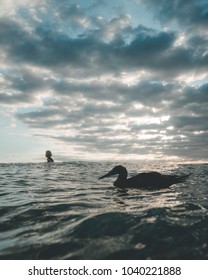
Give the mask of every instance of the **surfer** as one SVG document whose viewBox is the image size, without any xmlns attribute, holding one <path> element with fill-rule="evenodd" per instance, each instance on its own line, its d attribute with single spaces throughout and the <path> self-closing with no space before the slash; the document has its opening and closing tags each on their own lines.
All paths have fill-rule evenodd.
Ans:
<svg viewBox="0 0 208 280">
<path fill-rule="evenodd" d="M 53 160 L 51 151 L 47 150 L 45 154 L 46 158 L 47 158 L 47 162 L 54 162 L 54 160 Z"/>
</svg>

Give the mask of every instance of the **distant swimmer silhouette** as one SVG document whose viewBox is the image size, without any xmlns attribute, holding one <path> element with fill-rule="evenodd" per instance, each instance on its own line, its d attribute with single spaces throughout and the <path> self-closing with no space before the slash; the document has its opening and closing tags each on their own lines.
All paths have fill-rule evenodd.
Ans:
<svg viewBox="0 0 208 280">
<path fill-rule="evenodd" d="M 47 162 L 54 162 L 53 158 L 52 160 L 52 155 L 51 151 L 47 150 L 45 154 L 46 158 L 47 158 Z"/>
<path fill-rule="evenodd" d="M 103 179 L 103 178 L 118 174 L 118 179 L 114 182 L 114 186 L 121 188 L 149 188 L 154 189 L 166 188 L 174 184 L 185 182 L 187 177 L 191 176 L 189 175 L 178 176 L 176 175 L 163 175 L 157 172 L 141 173 L 133 177 L 127 179 L 127 174 L 128 176 L 127 169 L 121 165 L 117 165 L 119 166 L 116 166 L 109 172 L 103 176 L 102 176 L 98 179 Z"/>
</svg>

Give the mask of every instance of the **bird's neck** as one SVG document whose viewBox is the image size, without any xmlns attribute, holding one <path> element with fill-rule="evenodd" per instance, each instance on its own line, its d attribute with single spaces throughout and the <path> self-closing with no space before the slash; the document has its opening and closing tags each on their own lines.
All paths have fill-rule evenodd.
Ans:
<svg viewBox="0 0 208 280">
<path fill-rule="evenodd" d="M 119 187 L 125 187 L 125 184 L 127 179 L 127 175 L 128 175 L 126 170 L 125 170 L 121 173 L 120 173 L 117 179 L 114 183 L 114 186 Z"/>
</svg>

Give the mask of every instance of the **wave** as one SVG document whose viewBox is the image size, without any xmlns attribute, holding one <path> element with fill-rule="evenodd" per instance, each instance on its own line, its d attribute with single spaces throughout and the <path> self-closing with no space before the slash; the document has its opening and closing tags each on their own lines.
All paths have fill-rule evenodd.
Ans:
<svg viewBox="0 0 208 280">
<path fill-rule="evenodd" d="M 72 162 L 49 165 L 45 164 L 1 164 L 0 175 L 1 180 L 0 189 L 0 259 L 208 259 L 208 243 L 207 239 L 208 231 L 208 165 L 180 165 L 158 166 L 156 171 L 179 174 L 193 173 L 188 182 L 165 190 L 154 191 L 136 190 L 120 190 L 113 187 L 112 182 L 108 180 L 101 182 L 96 179 L 115 163 L 102 163 Z M 155 170 L 155 165 L 142 166 L 138 163 L 128 164 L 128 168 L 133 174 L 140 170 Z"/>
</svg>

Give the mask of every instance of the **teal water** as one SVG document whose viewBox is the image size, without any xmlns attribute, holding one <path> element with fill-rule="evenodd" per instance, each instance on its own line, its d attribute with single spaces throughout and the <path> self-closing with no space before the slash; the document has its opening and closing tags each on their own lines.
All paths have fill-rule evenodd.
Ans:
<svg viewBox="0 0 208 280">
<path fill-rule="evenodd" d="M 158 171 L 165 174 L 192 174 L 186 183 L 176 185 L 164 190 L 150 191 L 134 189 L 123 191 L 114 187 L 113 182 L 116 178 L 107 178 L 98 182 L 97 178 L 109 171 L 117 163 L 107 162 L 70 162 L 50 164 L 46 163 L 34 164 L 0 164 L 0 259 L 208 259 L 208 164 L 194 164 L 186 165 L 150 163 L 146 164 L 136 163 L 118 163 L 126 166 L 131 176 L 138 172 L 151 171 Z"/>
</svg>

